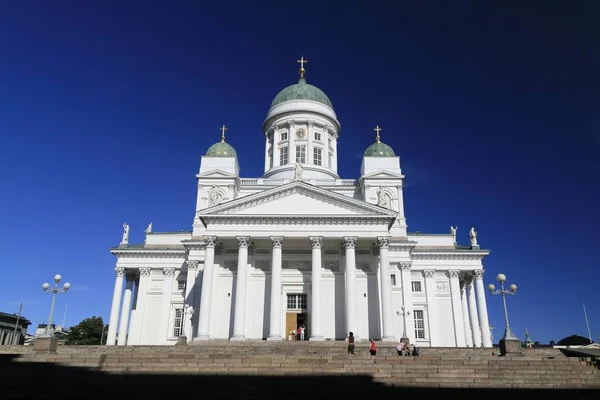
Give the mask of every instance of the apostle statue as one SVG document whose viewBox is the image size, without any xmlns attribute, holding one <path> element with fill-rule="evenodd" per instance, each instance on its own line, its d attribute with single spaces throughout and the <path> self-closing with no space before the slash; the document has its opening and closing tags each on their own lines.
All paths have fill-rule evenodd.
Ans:
<svg viewBox="0 0 600 400">
<path fill-rule="evenodd" d="M 220 204 L 222 201 L 222 196 L 218 189 L 214 186 L 213 185 L 209 193 L 209 206 L 214 206 Z"/>
<path fill-rule="evenodd" d="M 152 233 L 152 222 L 150 223 L 149 224 L 145 231 L 146 234 Z"/>
<path fill-rule="evenodd" d="M 302 179 L 303 171 L 304 169 L 300 163 L 296 163 L 294 169 L 294 180 L 300 180 Z"/>
<path fill-rule="evenodd" d="M 450 233 L 452 234 L 453 238 L 454 244 L 457 244 L 457 227 L 450 226 Z"/>
<path fill-rule="evenodd" d="M 473 247 L 478 246 L 477 237 L 477 233 L 474 228 L 475 227 L 471 227 L 469 234 L 470 238 L 471 246 Z"/>
<path fill-rule="evenodd" d="M 382 207 L 386 208 L 390 208 L 390 201 L 389 197 L 385 192 L 382 186 L 380 186 L 377 191 L 378 202 L 377 204 Z"/>
<path fill-rule="evenodd" d="M 126 223 L 124 223 L 123 226 L 124 230 L 122 238 L 121 244 L 128 244 L 129 234 L 129 225 Z"/>
</svg>

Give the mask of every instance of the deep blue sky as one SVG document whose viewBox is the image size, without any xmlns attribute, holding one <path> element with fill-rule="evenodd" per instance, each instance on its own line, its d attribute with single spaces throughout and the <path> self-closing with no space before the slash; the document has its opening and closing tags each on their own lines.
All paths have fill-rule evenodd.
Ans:
<svg viewBox="0 0 600 400">
<path fill-rule="evenodd" d="M 459 225 L 459 243 L 468 245 L 468 228 L 475 225 L 481 246 L 492 250 L 485 263 L 487 285 L 501 271 L 520 288 L 508 301 L 512 327 L 522 340 L 527 326 L 534 340 L 546 342 L 572 334 L 588 335 L 581 303 L 586 305 L 594 339 L 600 335 L 600 313 L 597 294 L 598 258 L 600 114 L 600 67 L 598 9 L 590 2 L 471 2 L 305 1 L 301 2 L 185 1 L 4 1 L 0 6 L 0 152 L 2 167 L 0 207 L 0 264 L 3 272 L 0 311 L 16 313 L 20 301 L 25 302 L 24 314 L 36 324 L 46 321 L 51 300 L 40 288 L 58 272 L 74 285 L 72 291 L 58 299 L 56 321 L 60 323 L 68 300 L 67 326 L 96 314 L 108 319 L 114 281 L 114 258 L 108 249 L 120 242 L 123 222 L 130 223 L 132 243 L 142 242 L 144 229 L 151 220 L 156 231 L 190 230 L 194 212 L 197 172 L 201 155 L 219 138 L 219 126 L 228 125 L 228 141 L 237 149 L 243 177 L 262 176 L 264 147 L 261 124 L 277 91 L 297 81 L 297 60 L 302 54 L 308 59 L 307 80 L 329 94 L 342 125 L 339 143 L 339 171 L 343 178 L 358 177 L 362 151 L 374 140 L 373 126 L 383 126 L 382 138 L 398 153 L 406 177 L 405 204 L 409 231 L 446 233 L 451 225 Z M 500 298 L 486 296 L 496 339 L 503 334 L 503 316 Z"/>
</svg>

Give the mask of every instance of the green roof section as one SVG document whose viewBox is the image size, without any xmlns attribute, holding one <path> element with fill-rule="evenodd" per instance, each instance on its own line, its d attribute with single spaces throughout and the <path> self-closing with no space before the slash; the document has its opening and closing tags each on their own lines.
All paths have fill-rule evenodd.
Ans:
<svg viewBox="0 0 600 400">
<path fill-rule="evenodd" d="M 225 132 L 227 129 L 224 124 L 221 128 L 221 141 L 216 143 L 209 147 L 209 148 L 204 156 L 217 157 L 236 157 L 237 159 L 237 154 L 234 148 L 225 141 Z"/>
<path fill-rule="evenodd" d="M 383 157 L 391 157 L 395 156 L 394 150 L 388 145 L 384 143 L 380 142 L 376 142 L 369 146 L 364 152 L 364 156 Z"/>
<path fill-rule="evenodd" d="M 333 104 L 326 94 L 320 89 L 315 86 L 308 84 L 303 76 L 301 76 L 297 84 L 291 85 L 280 91 L 271 103 L 271 109 L 277 105 L 288 101 L 297 100 L 308 100 L 317 102 L 325 105 L 333 109 Z"/>
</svg>

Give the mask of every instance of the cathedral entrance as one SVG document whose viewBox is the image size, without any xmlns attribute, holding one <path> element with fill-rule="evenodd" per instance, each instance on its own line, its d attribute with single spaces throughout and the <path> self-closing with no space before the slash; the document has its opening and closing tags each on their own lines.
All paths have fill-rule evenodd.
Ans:
<svg viewBox="0 0 600 400">
<path fill-rule="evenodd" d="M 307 294 L 287 294 L 286 323 L 286 336 L 292 340 L 302 340 L 301 334 L 298 334 L 298 329 L 302 327 L 304 332 L 304 340 L 308 340 L 308 335 L 307 324 L 308 320 L 307 313 Z"/>
</svg>

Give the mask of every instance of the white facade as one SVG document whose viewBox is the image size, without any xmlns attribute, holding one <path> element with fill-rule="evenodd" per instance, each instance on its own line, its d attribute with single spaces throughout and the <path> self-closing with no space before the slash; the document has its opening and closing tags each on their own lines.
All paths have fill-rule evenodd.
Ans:
<svg viewBox="0 0 600 400">
<path fill-rule="evenodd" d="M 340 179 L 337 172 L 337 143 L 341 128 L 333 108 L 318 101 L 299 98 L 271 106 L 263 126 L 265 137 L 265 172 L 262 178 L 240 178 L 237 156 L 202 156 L 199 173 L 197 203 L 192 232 L 154 233 L 149 226 L 144 244 L 128 244 L 128 226 L 120 246 L 110 249 L 117 258 L 115 287 L 108 331 L 108 345 L 155 345 L 176 344 L 182 328 L 188 341 L 218 339 L 245 340 L 288 340 L 290 331 L 304 323 L 308 340 L 343 340 L 351 330 L 359 341 L 368 339 L 397 341 L 404 336 L 417 345 L 439 347 L 492 346 L 487 315 L 482 260 L 490 252 L 480 249 L 474 238 L 470 247 L 457 246 L 454 234 L 409 234 L 407 230 L 403 198 L 403 176 L 398 156 L 364 156 L 359 179 Z"/>
</svg>

